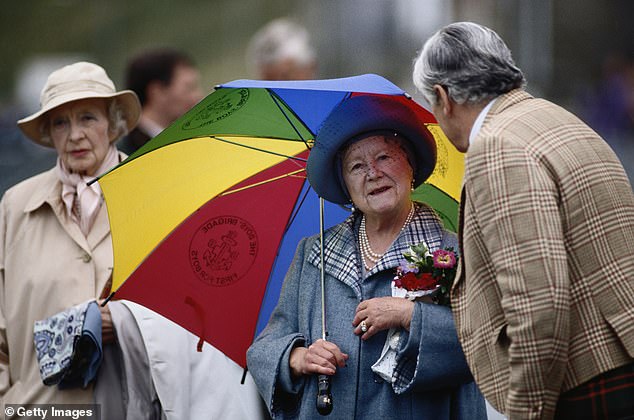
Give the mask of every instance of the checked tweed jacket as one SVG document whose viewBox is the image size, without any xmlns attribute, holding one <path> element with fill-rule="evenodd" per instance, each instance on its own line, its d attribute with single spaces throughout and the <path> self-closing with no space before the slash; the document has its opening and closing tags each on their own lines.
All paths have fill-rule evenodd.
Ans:
<svg viewBox="0 0 634 420">
<path fill-rule="evenodd" d="M 616 155 L 598 135 L 573 115 L 548 101 L 534 98 L 523 90 L 516 90 L 499 97 L 489 112 L 478 135 L 471 145 L 467 155 L 461 217 L 461 240 L 463 261 L 452 291 L 452 303 L 459 337 L 471 369 L 482 392 L 493 406 L 513 419 L 547 419 L 553 416 L 560 393 L 576 386 L 603 372 L 633 361 L 634 353 L 634 198 L 630 183 Z"/>
</svg>

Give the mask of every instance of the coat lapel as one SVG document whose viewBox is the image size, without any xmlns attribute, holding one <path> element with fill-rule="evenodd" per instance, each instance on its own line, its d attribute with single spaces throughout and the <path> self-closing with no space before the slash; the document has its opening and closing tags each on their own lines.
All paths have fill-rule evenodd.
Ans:
<svg viewBox="0 0 634 420">
<path fill-rule="evenodd" d="M 459 251 L 464 254 L 463 238 L 464 222 L 464 217 L 465 201 L 466 197 L 464 184 L 461 192 L 461 196 L 459 206 L 458 234 Z M 458 264 L 456 276 L 453 284 L 451 290 L 452 295 L 456 289 L 457 290 L 458 285 L 464 281 L 464 258 L 460 258 Z"/>
<path fill-rule="evenodd" d="M 84 235 L 77 224 L 69 220 L 66 211 L 65 206 L 61 198 L 61 185 L 55 173 L 53 168 L 46 173 L 46 178 L 40 189 L 35 192 L 25 207 L 24 211 L 28 213 L 35 211 L 47 203 L 55 215 L 58 221 L 67 234 L 88 254 L 103 240 L 110 234 L 110 227 L 108 219 L 106 204 L 103 202 L 93 226 L 87 238 Z"/>
<path fill-rule="evenodd" d="M 46 177 L 40 188 L 35 192 L 25 207 L 24 211 L 28 213 L 35 211 L 47 204 L 58 220 L 61 226 L 72 239 L 86 252 L 90 252 L 90 248 L 86 239 L 77 224 L 69 220 L 66 212 L 64 204 L 61 198 L 61 183 L 55 173 L 55 167 L 45 173 Z"/>
<path fill-rule="evenodd" d="M 359 282 L 361 275 L 360 261 L 357 257 L 359 254 L 354 236 L 354 230 L 355 216 L 351 215 L 342 223 L 324 232 L 324 249 L 325 273 L 341 281 L 353 289 L 358 296 L 361 296 L 361 288 Z M 317 267 L 321 267 L 320 247 L 319 237 L 313 245 L 308 259 L 309 263 Z"/>
<path fill-rule="evenodd" d="M 481 129 L 480 133 L 486 132 L 487 126 L 494 116 L 506 110 L 512 106 L 522 101 L 534 98 L 528 93 L 521 89 L 516 89 L 497 98 L 497 99 L 486 116 Z M 465 249 L 463 240 L 464 236 L 466 196 L 465 186 L 469 184 L 470 171 L 469 164 L 469 157 L 467 153 L 465 160 L 465 172 L 459 207 L 459 222 L 458 233 L 459 247 L 462 254 L 468 251 Z M 451 290 L 452 296 L 465 280 L 465 275 L 464 258 L 460 258 L 455 280 Z"/>
<path fill-rule="evenodd" d="M 90 231 L 87 238 L 88 245 L 93 249 L 110 234 L 110 226 L 108 217 L 107 212 L 107 208 L 105 202 L 102 202 L 101 207 L 95 220 L 93 226 Z"/>
<path fill-rule="evenodd" d="M 346 221 L 324 232 L 324 238 L 325 273 L 337 279 L 352 288 L 359 298 L 361 296 L 361 282 L 362 282 L 360 254 L 355 236 L 358 229 L 359 218 L 352 214 Z M 366 278 L 383 271 L 394 269 L 400 264 L 404 253 L 411 246 L 425 242 L 430 252 L 439 248 L 442 244 L 443 233 L 440 220 L 433 210 L 424 204 L 417 204 L 417 210 L 412 222 L 398 237 L 379 262 L 366 274 Z M 312 246 L 308 261 L 316 267 L 320 267 L 320 243 L 317 239 Z"/>
</svg>

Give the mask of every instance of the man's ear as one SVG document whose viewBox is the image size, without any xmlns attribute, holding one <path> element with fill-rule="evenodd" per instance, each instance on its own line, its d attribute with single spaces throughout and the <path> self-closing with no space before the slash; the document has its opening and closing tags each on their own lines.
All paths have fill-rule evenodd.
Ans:
<svg viewBox="0 0 634 420">
<path fill-rule="evenodd" d="M 438 106 L 442 111 L 445 116 L 451 115 L 453 108 L 453 104 L 448 95 L 447 89 L 440 85 L 436 84 L 433 87 L 438 102 Z"/>
</svg>

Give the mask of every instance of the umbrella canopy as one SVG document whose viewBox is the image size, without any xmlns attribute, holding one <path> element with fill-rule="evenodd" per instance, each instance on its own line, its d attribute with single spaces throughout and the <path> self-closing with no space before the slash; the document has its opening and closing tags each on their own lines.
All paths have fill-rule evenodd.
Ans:
<svg viewBox="0 0 634 420">
<path fill-rule="evenodd" d="M 341 79 L 281 82 L 240 80 L 222 85 L 160 134 L 99 180 L 108 207 L 114 251 L 113 288 L 117 298 L 133 300 L 162 314 L 218 348 L 243 367 L 246 363 L 246 350 L 256 334 L 268 320 L 299 238 L 319 232 L 318 199 L 306 181 L 305 166 L 309 150 L 322 122 L 339 103 L 354 95 L 385 95 L 414 107 L 438 145 L 440 168 L 418 192 L 417 198 L 426 201 L 450 219 L 455 216 L 463 168 L 462 158 L 449 144 L 430 114 L 389 81 L 376 74 Z M 342 221 L 349 212 L 335 205 L 327 205 L 326 210 L 326 227 Z"/>
</svg>

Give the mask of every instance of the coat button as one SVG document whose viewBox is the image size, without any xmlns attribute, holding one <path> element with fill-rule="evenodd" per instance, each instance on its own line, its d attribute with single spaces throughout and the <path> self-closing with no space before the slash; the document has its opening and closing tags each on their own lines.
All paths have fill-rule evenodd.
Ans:
<svg viewBox="0 0 634 420">
<path fill-rule="evenodd" d="M 84 253 L 82 257 L 83 262 L 88 263 L 92 260 L 92 258 L 90 254 L 86 253 Z"/>
</svg>

